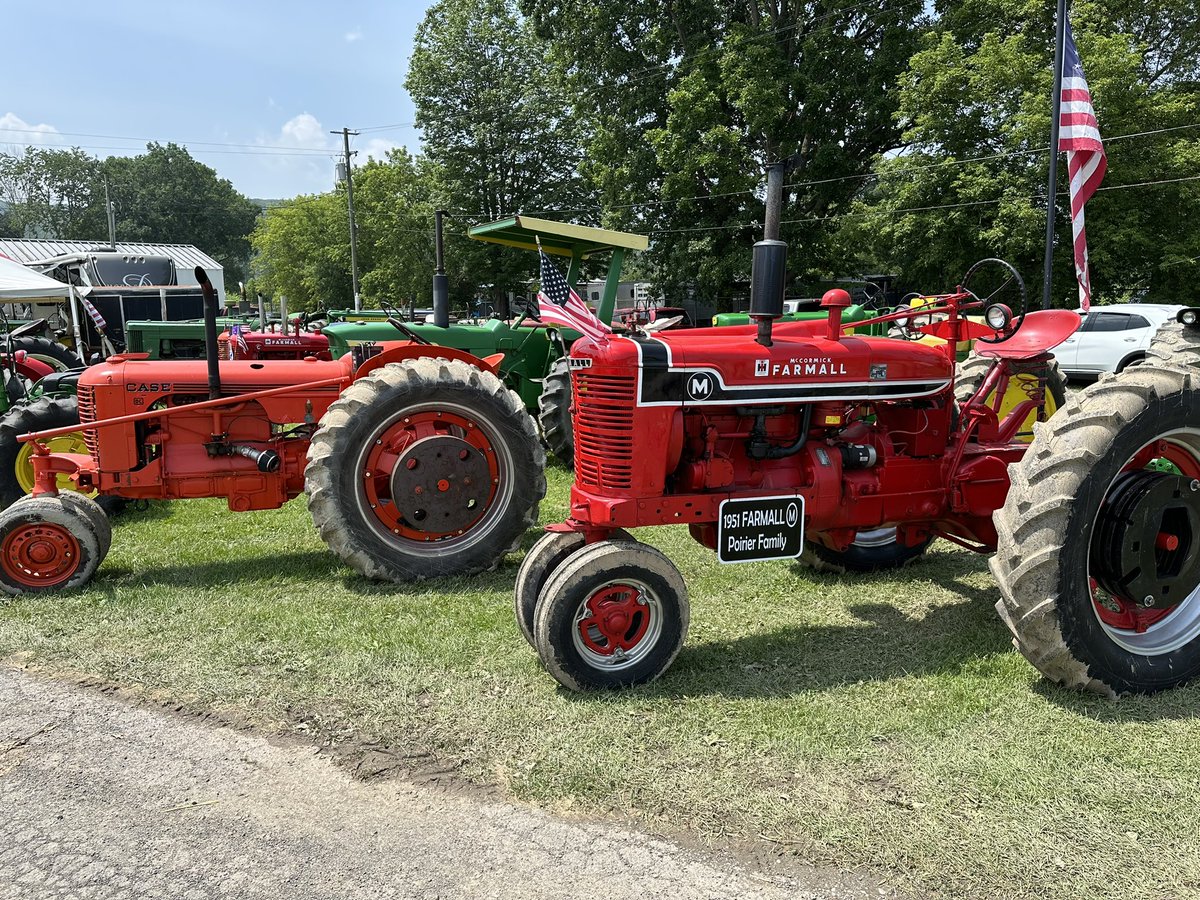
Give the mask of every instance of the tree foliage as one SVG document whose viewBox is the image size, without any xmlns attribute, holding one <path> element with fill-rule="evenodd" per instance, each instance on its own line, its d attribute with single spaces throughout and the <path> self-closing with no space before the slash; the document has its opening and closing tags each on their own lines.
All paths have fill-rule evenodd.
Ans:
<svg viewBox="0 0 1200 900">
<path fill-rule="evenodd" d="M 870 4 L 840 0 L 808 2 L 677 3 L 672 0 L 635 0 L 619 4 L 594 4 L 580 0 L 523 0 L 522 6 L 551 45 L 573 95 L 577 116 L 593 124 L 583 171 L 599 190 L 608 225 L 655 231 L 652 255 L 659 282 L 671 294 L 693 286 L 709 297 L 727 299 L 748 274 L 750 246 L 764 214 L 758 189 L 767 164 L 795 154 L 798 163 L 789 180 L 804 185 L 794 190 L 785 211 L 785 236 L 792 244 L 793 267 L 802 274 L 840 267 L 832 256 L 823 219 L 848 207 L 877 155 L 898 146 L 896 83 L 926 26 L 918 0 L 884 0 Z"/>
<path fill-rule="evenodd" d="M 975 0 L 948 6 L 936 31 L 927 36 L 900 83 L 900 119 L 905 127 L 906 152 L 878 163 L 878 181 L 867 189 L 841 224 L 839 243 L 846 257 L 862 267 L 884 266 L 901 274 L 908 286 L 933 290 L 949 287 L 976 258 L 998 255 L 1011 260 L 1026 277 L 1034 297 L 1040 296 L 1045 220 L 1052 58 L 1053 8 L 1024 0 Z M 1200 174 L 1200 130 L 1185 127 L 1200 122 L 1200 91 L 1196 80 L 1200 38 L 1193 5 L 1170 0 L 1133 5 L 1106 0 L 1076 1 L 1071 18 L 1107 150 L 1109 169 L 1103 187 L 1086 208 L 1091 275 L 1096 299 L 1111 302 L 1145 294 L 1158 301 L 1190 301 L 1200 259 L 1200 232 L 1179 225 L 1200 215 L 1200 181 L 1175 181 Z M 1060 162 L 1053 297 L 1061 306 L 1075 303 L 1066 165 Z M 1163 129 L 1178 129 L 1155 135 L 1137 135 Z"/>
<path fill-rule="evenodd" d="M 547 57 L 546 48 L 509 0 L 440 0 L 431 6 L 417 32 L 405 86 L 412 96 L 428 162 L 440 186 L 439 203 L 458 216 L 457 223 L 494 220 L 520 212 L 530 213 L 580 206 L 588 199 L 578 174 L 585 143 L 580 122 L 571 118 L 571 106 Z M 532 256 L 472 242 L 456 242 L 451 250 L 499 302 L 508 291 L 521 289 L 532 272 Z"/>
<path fill-rule="evenodd" d="M 218 177 L 215 171 L 193 159 L 184 147 L 151 143 L 144 154 L 99 160 L 78 149 L 28 148 L 20 155 L 0 154 L 0 198 L 6 203 L 5 228 L 12 236 L 105 242 L 109 233 L 104 201 L 106 181 L 116 210 L 116 233 L 119 240 L 193 244 L 223 264 L 230 283 L 243 277 L 250 250 L 248 237 L 259 211 L 258 206 L 235 190 L 229 181 Z"/>
</svg>

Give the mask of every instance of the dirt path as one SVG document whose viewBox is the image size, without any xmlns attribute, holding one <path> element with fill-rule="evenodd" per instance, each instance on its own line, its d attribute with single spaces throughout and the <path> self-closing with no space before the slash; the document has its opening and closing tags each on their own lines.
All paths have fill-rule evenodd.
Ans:
<svg viewBox="0 0 1200 900">
<path fill-rule="evenodd" d="M 880 893 L 870 882 L 821 874 L 767 877 L 740 869 L 731 859 L 699 853 L 617 827 L 564 821 L 523 807 L 450 795 L 400 782 L 358 783 L 310 748 L 277 746 L 263 737 L 212 726 L 15 671 L 0 670 L 0 898 L 275 898 L 630 898 L 877 898 Z"/>
</svg>

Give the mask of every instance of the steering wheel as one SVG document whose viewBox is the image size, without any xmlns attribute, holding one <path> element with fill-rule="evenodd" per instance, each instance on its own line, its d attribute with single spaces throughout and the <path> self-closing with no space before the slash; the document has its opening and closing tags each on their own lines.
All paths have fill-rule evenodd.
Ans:
<svg viewBox="0 0 1200 900">
<path fill-rule="evenodd" d="M 413 342 L 422 345 L 430 345 L 433 343 L 411 329 L 407 324 L 392 316 L 387 316 L 387 322 L 403 334 Z"/>
<path fill-rule="evenodd" d="M 985 343 L 1000 343 L 1013 337 L 1021 327 L 1028 309 L 1028 297 L 1025 283 L 1017 270 L 1009 262 L 996 258 L 985 258 L 972 265 L 963 278 L 960 289 L 972 297 L 974 301 L 960 305 L 960 311 L 982 309 L 986 324 L 997 333 L 995 338 L 980 337 L 976 340 Z M 997 327 L 992 321 L 1003 323 Z"/>
<path fill-rule="evenodd" d="M 518 327 L 527 319 L 531 319 L 537 323 L 542 324 L 540 317 L 536 311 L 536 303 L 528 302 L 520 315 L 514 323 L 513 328 Z"/>
</svg>

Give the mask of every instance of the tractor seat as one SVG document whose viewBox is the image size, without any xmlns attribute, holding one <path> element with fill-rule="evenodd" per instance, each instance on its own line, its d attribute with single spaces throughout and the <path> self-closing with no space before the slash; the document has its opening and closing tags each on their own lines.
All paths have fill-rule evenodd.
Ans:
<svg viewBox="0 0 1200 900">
<path fill-rule="evenodd" d="M 974 344 L 975 354 L 982 356 L 1018 360 L 1032 358 L 1059 345 L 1078 330 L 1082 321 L 1078 313 L 1067 310 L 1043 310 L 1028 313 L 1016 334 L 1009 339 L 998 343 L 978 341 Z"/>
</svg>

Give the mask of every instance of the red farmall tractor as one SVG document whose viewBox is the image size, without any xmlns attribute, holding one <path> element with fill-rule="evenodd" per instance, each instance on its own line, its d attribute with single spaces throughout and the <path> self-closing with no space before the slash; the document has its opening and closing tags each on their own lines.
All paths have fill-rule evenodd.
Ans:
<svg viewBox="0 0 1200 900">
<path fill-rule="evenodd" d="M 220 359 L 279 360 L 313 358 L 327 361 L 332 359 L 328 338 L 318 330 L 312 331 L 305 330 L 307 314 L 303 313 L 292 318 L 289 324 L 278 331 L 251 329 L 236 325 L 221 333 L 218 338 L 218 355 Z"/>
<path fill-rule="evenodd" d="M 520 627 L 551 675 L 569 689 L 584 690 L 649 683 L 668 668 L 684 644 L 689 622 L 688 591 L 678 569 L 660 552 L 631 538 L 626 528 L 682 523 L 724 563 L 805 557 L 848 571 L 896 567 L 922 554 L 936 536 L 983 553 L 1000 548 L 992 564 L 1004 597 L 998 605 L 1022 652 L 1050 679 L 1106 693 L 1158 690 L 1185 681 L 1200 669 L 1200 432 L 1190 375 L 1167 367 L 1132 367 L 1125 376 L 1100 382 L 1021 439 L 1028 418 L 1042 419 L 1057 373 L 1048 351 L 1078 329 L 1079 316 L 1069 311 L 1027 312 L 1018 274 L 999 260 L 976 264 L 958 288 L 923 310 L 921 332 L 945 339 L 939 346 L 845 333 L 840 318 L 849 296 L 837 289 L 823 296 L 827 320 L 771 325 L 782 309 L 786 246 L 770 238 L 755 245 L 751 313 L 757 325 L 713 333 L 680 332 L 579 341 L 572 349 L 576 475 L 567 521 L 551 526 L 521 564 L 514 594 Z M 968 337 L 987 366 L 965 385 L 957 380 L 954 347 Z M 900 310 L 873 321 L 903 322 L 912 312 Z M 1015 404 L 1003 401 L 1013 384 L 1026 396 Z"/>
<path fill-rule="evenodd" d="M 13 594 L 71 588 L 88 582 L 110 547 L 111 527 L 97 504 L 78 492 L 56 490 L 58 475 L 68 475 L 83 491 L 134 499 L 227 498 L 231 511 L 270 509 L 304 492 L 320 536 L 351 568 L 368 577 L 392 580 L 467 574 L 493 568 L 535 521 L 544 490 L 543 455 L 532 421 L 518 398 L 496 376 L 500 356 L 479 359 L 464 352 L 400 341 L 362 347 L 338 360 L 217 361 L 214 293 L 199 268 L 196 275 L 205 288 L 207 361 L 149 361 L 136 354 L 116 356 L 83 372 L 78 387 L 80 425 L 23 436 L 34 445 L 35 492 L 0 512 L 0 590 Z M 88 453 L 55 452 L 45 442 L 83 426 Z"/>
</svg>

